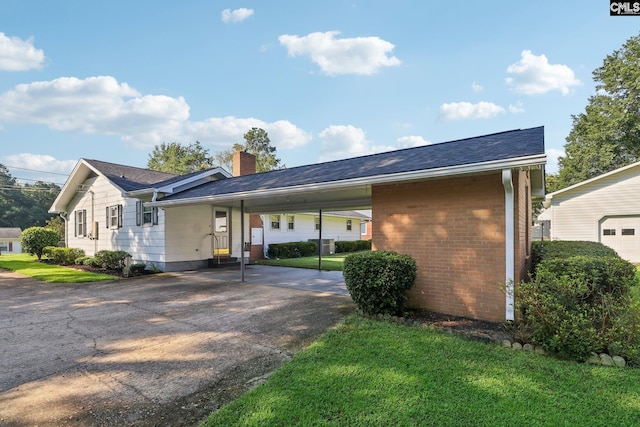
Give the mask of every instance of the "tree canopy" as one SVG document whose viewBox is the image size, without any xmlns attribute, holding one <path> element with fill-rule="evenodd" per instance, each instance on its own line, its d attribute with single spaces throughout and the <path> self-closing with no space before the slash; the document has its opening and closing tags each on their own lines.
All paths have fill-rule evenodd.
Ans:
<svg viewBox="0 0 640 427">
<path fill-rule="evenodd" d="M 559 158 L 559 171 L 556 188 L 548 188 L 548 191 L 555 191 L 621 167 L 636 161 L 640 158 L 640 34 L 627 40 L 621 49 L 615 51 L 604 59 L 602 66 L 593 71 L 593 79 L 596 84 L 596 94 L 590 97 L 584 112 L 577 115 L 572 116 L 573 124 L 565 146 L 565 156 Z"/>
<path fill-rule="evenodd" d="M 155 146 L 148 159 L 147 166 L 150 169 L 163 172 L 178 174 L 186 174 L 215 167 L 215 159 L 209 154 L 209 150 L 202 147 L 199 141 L 195 142 L 186 146 L 176 142 L 168 143 L 164 143 Z"/>
<path fill-rule="evenodd" d="M 55 184 L 38 181 L 34 184 L 26 184 L 22 185 L 11 175 L 9 171 L 4 165 L 0 164 L 0 227 L 17 227 L 24 229 L 33 226 L 43 226 L 56 215 L 48 214 L 48 210 L 59 193 L 60 187 Z"/>
<path fill-rule="evenodd" d="M 215 154 L 216 161 L 221 165 L 231 170 L 233 154 L 236 151 L 245 151 L 256 156 L 256 169 L 257 173 L 280 169 L 285 167 L 276 156 L 276 148 L 270 145 L 270 140 L 266 131 L 260 128 L 253 127 L 243 136 L 245 140 L 245 144 L 235 143 L 232 149 L 221 151 Z"/>
</svg>

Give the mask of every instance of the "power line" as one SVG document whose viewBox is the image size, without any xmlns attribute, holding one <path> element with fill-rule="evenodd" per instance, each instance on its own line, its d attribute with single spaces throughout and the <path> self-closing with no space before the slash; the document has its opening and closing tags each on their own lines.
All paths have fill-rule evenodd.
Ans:
<svg viewBox="0 0 640 427">
<path fill-rule="evenodd" d="M 42 182 L 48 184 L 53 184 L 59 186 L 63 186 L 64 184 L 57 183 L 49 181 L 44 181 L 41 179 L 26 178 L 18 177 L 13 177 L 14 179 L 27 181 Z"/>
<path fill-rule="evenodd" d="M 11 169 L 16 169 L 28 171 L 33 172 L 44 173 L 48 174 L 64 176 L 66 177 L 70 174 L 67 174 L 52 172 L 31 169 L 19 167 L 4 165 L 6 168 Z"/>
</svg>

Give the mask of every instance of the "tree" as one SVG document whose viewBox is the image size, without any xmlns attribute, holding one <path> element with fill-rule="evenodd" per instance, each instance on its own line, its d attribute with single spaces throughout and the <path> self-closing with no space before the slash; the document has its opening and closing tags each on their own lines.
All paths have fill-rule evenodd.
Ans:
<svg viewBox="0 0 640 427">
<path fill-rule="evenodd" d="M 245 144 L 235 143 L 232 149 L 226 150 L 219 152 L 214 155 L 217 163 L 231 170 L 233 154 L 236 151 L 245 151 L 256 156 L 256 169 L 257 173 L 280 169 L 285 167 L 276 156 L 276 148 L 270 145 L 270 140 L 266 131 L 260 128 L 253 127 L 248 132 L 244 134 Z"/>
<path fill-rule="evenodd" d="M 58 234 L 59 241 L 64 241 L 65 239 L 65 224 L 63 220 L 58 216 L 56 217 L 55 217 L 50 220 L 46 221 L 46 228 L 53 230 Z"/>
<path fill-rule="evenodd" d="M 32 255 L 36 255 L 39 261 L 41 259 L 44 248 L 48 246 L 57 246 L 59 239 L 58 233 L 52 229 L 41 227 L 30 227 L 23 231 L 20 236 L 20 240 L 23 250 Z"/>
<path fill-rule="evenodd" d="M 150 155 L 147 163 L 147 167 L 153 170 L 181 175 L 190 173 L 215 167 L 214 158 L 209 154 L 209 150 L 202 147 L 198 140 L 195 143 L 185 146 L 175 142 L 167 144 L 163 142 L 160 146 L 156 145 Z"/>
<path fill-rule="evenodd" d="M 622 48 L 605 57 L 602 66 L 593 71 L 593 78 L 596 83 L 596 94 L 590 97 L 584 113 L 572 116 L 573 126 L 565 146 L 565 156 L 559 159 L 558 190 L 637 161 L 640 155 L 640 35 L 628 39 Z"/>
</svg>

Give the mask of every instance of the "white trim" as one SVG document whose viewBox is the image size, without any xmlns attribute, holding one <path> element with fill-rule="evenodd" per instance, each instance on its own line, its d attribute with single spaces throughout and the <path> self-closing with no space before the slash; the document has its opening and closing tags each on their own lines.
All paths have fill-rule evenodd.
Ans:
<svg viewBox="0 0 640 427">
<path fill-rule="evenodd" d="M 505 318 L 508 322 L 514 320 L 514 304 L 515 252 L 514 248 L 515 244 L 514 203 L 515 203 L 511 169 L 504 169 L 502 172 L 502 181 L 505 191 L 505 285 L 506 295 Z"/>
<path fill-rule="evenodd" d="M 164 201 L 162 200 L 152 203 L 152 205 L 162 207 L 198 203 L 209 203 L 213 202 L 222 203 L 257 198 L 273 198 L 277 196 L 311 192 L 322 190 L 337 190 L 357 186 L 403 182 L 433 178 L 464 175 L 489 172 L 498 170 L 524 167 L 543 166 L 546 162 L 546 154 L 474 164 L 432 169 L 356 178 L 330 182 L 324 182 L 287 187 L 272 189 L 274 188 L 259 189 L 219 195 L 195 197 L 194 198 Z"/>
</svg>

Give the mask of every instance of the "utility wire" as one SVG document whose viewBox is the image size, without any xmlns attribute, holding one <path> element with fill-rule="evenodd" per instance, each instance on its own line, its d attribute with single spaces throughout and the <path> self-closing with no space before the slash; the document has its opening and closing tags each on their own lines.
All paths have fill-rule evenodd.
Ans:
<svg viewBox="0 0 640 427">
<path fill-rule="evenodd" d="M 4 165 L 6 168 L 11 169 L 16 169 L 34 172 L 44 173 L 48 174 L 64 176 L 67 177 L 69 174 L 60 173 L 37 170 L 19 167 Z"/>
</svg>

